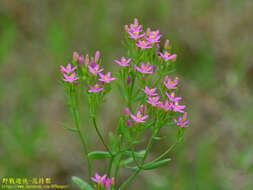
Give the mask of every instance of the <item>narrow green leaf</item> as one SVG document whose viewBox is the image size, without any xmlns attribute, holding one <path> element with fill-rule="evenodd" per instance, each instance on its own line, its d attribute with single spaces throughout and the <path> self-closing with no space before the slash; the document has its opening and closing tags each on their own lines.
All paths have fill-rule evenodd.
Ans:
<svg viewBox="0 0 253 190">
<path fill-rule="evenodd" d="M 78 187 L 82 190 L 94 190 L 90 185 L 81 179 L 77 177 L 73 176 L 72 179 L 73 182 L 78 186 L 80 186 Z"/>
<path fill-rule="evenodd" d="M 142 158 L 144 155 L 146 151 L 147 150 L 140 150 L 142 151 L 134 152 L 135 157 L 138 158 Z M 132 152 L 130 151 L 125 151 L 123 154 L 130 157 L 132 156 Z"/>
<path fill-rule="evenodd" d="M 90 152 L 88 155 L 89 158 L 92 159 L 102 159 L 109 158 L 112 156 L 108 153 L 110 152 L 98 151 L 94 151 L 96 152 Z"/>
<path fill-rule="evenodd" d="M 116 152 L 117 150 L 118 144 L 117 140 L 114 136 L 112 132 L 109 132 L 109 138 L 110 144 L 112 151 L 112 152 Z"/>
<path fill-rule="evenodd" d="M 145 170 L 151 170 L 162 166 L 168 163 L 171 159 L 167 158 L 169 159 L 165 159 L 157 162 L 152 163 L 152 162 L 149 163 L 142 168 Z"/>
<path fill-rule="evenodd" d="M 72 132 L 77 132 L 77 129 L 76 128 L 72 128 L 63 123 L 61 123 L 62 126 L 68 130 Z"/>
<path fill-rule="evenodd" d="M 121 95 L 126 102 L 127 100 L 127 96 L 125 92 L 122 88 L 120 84 L 118 83 L 117 82 L 117 86 Z"/>
<path fill-rule="evenodd" d="M 164 136 L 166 137 L 153 137 L 153 139 L 158 141 L 166 139 L 168 137 Z"/>
</svg>

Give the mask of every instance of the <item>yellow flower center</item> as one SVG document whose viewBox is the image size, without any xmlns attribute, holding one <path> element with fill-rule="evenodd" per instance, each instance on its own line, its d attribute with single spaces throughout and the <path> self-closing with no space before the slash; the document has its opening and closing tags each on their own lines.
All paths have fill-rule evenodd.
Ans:
<svg viewBox="0 0 253 190">
<path fill-rule="evenodd" d="M 173 94 L 172 92 L 171 97 L 174 98 L 174 93 Z"/>
<path fill-rule="evenodd" d="M 142 117 L 141 113 L 140 115 L 137 115 L 137 118 L 141 118 Z"/>
<path fill-rule="evenodd" d="M 136 31 L 132 33 L 135 35 L 138 35 L 140 33 Z"/>
<path fill-rule="evenodd" d="M 105 75 L 105 80 L 108 81 L 108 77 L 106 76 Z"/>
<path fill-rule="evenodd" d="M 94 87 L 97 88 L 98 88 L 98 87 L 97 83 Z"/>
<path fill-rule="evenodd" d="M 165 53 L 167 54 L 165 55 L 170 56 L 170 53 L 168 52 Z"/>
</svg>

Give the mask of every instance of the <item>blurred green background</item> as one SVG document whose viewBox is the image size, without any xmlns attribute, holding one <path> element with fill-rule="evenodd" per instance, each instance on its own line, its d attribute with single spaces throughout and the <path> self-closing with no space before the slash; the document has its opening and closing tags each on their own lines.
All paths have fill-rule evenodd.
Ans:
<svg viewBox="0 0 253 190">
<path fill-rule="evenodd" d="M 167 166 L 157 170 L 142 172 L 127 189 L 168 190 L 253 190 L 253 77 L 253 0 L 158 0 L 154 1 L 140 0 L 115 1 L 95 0 L 86 1 L 82 0 L 0 0 L 0 176 L 50 176 L 55 183 L 62 184 L 69 184 L 70 189 L 78 189 L 71 183 L 71 176 L 75 175 L 87 179 L 87 170 L 79 138 L 62 127 L 59 122 L 72 123 L 66 104 L 64 92 L 59 83 L 60 75 L 59 64 L 65 64 L 71 60 L 73 51 L 77 51 L 82 54 L 94 54 L 96 50 L 100 50 L 107 70 L 117 70 L 113 60 L 125 54 L 121 43 L 124 37 L 124 25 L 133 22 L 133 18 L 137 17 L 145 27 L 159 28 L 163 36 L 163 41 L 167 38 L 171 41 L 174 51 L 178 54 L 176 75 L 180 77 L 181 93 L 187 106 L 192 127 L 187 131 L 185 143 L 180 145 L 170 155 L 172 162 Z M 114 131 L 117 125 L 118 119 L 123 113 L 117 93 L 112 92 L 108 101 L 101 109 L 100 126 L 105 135 L 108 131 Z M 89 137 L 91 146 L 100 150 L 104 149 L 91 128 L 86 128 L 84 123 L 83 129 Z M 170 137 L 171 131 L 167 130 L 163 134 L 169 137 L 167 141 L 157 143 L 154 147 L 151 158 L 167 148 L 168 142 L 173 142 Z M 98 172 L 102 173 L 106 170 L 104 163 L 94 162 Z M 120 183 L 131 173 L 121 169 L 120 178 Z"/>
</svg>

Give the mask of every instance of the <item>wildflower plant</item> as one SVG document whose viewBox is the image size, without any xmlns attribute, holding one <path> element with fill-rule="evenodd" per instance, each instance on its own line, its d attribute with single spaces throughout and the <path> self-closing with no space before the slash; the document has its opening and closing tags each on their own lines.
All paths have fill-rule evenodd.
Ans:
<svg viewBox="0 0 253 190">
<path fill-rule="evenodd" d="M 94 57 L 87 55 L 84 57 L 74 53 L 72 62 L 65 67 L 60 65 L 62 76 L 61 81 L 66 93 L 69 108 L 75 124 L 75 129 L 64 125 L 67 129 L 78 134 L 81 140 L 88 166 L 89 182 L 86 182 L 77 177 L 73 177 L 73 181 L 83 190 L 113 190 L 117 189 L 122 190 L 143 170 L 150 170 L 158 168 L 165 165 L 171 160 L 167 157 L 170 151 L 174 149 L 176 145 L 182 141 L 185 130 L 188 126 L 187 114 L 185 110 L 186 106 L 181 104 L 181 97 L 176 97 L 178 90 L 179 80 L 177 77 L 173 79 L 168 76 L 175 71 L 176 54 L 173 54 L 168 40 L 166 40 L 164 46 L 160 45 L 160 40 L 162 36 L 158 30 L 153 31 L 149 28 L 145 29 L 139 24 L 136 18 L 133 23 L 125 27 L 125 39 L 124 44 L 127 50 L 127 54 L 120 56 L 111 62 L 118 68 L 118 73 L 105 73 L 99 51 L 96 52 Z M 109 145 L 105 140 L 107 134 L 100 133 L 100 128 L 97 124 L 97 111 L 102 103 L 106 101 L 106 98 L 112 87 L 117 87 L 125 103 L 125 111 L 119 121 L 116 134 L 109 133 Z M 104 151 L 90 151 L 91 147 L 81 129 L 81 104 L 85 104 L 88 108 L 91 122 L 99 138 L 105 149 Z M 174 127 L 177 131 L 176 141 L 152 161 L 147 162 L 148 155 L 151 151 L 153 142 L 165 139 L 158 136 L 162 127 Z M 101 176 L 92 170 L 91 159 L 104 159 L 108 160 L 108 170 Z M 130 169 L 134 172 L 123 183 L 119 184 L 118 178 L 120 168 Z M 147 142 L 143 150 L 136 150 L 136 146 Z M 147 137 L 143 132 L 147 130 L 151 131 L 151 135 Z M 148 139 L 144 142 L 142 139 Z"/>
</svg>

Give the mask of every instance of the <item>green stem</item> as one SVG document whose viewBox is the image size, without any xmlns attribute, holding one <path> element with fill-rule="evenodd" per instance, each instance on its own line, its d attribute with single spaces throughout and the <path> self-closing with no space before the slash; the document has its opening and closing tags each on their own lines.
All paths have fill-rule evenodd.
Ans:
<svg viewBox="0 0 253 190">
<path fill-rule="evenodd" d="M 149 152 L 150 152 L 152 146 L 153 138 L 154 137 L 156 136 L 159 131 L 159 129 L 155 131 L 150 138 L 147 146 L 146 151 L 142 160 L 142 162 L 141 167 L 136 170 L 134 174 L 127 179 L 120 187 L 119 190 L 123 190 L 130 182 L 132 182 L 139 173 L 141 170 L 147 157 Z"/>
<path fill-rule="evenodd" d="M 81 92 L 81 88 L 80 86 L 80 91 L 78 99 L 78 114 L 77 114 L 75 106 L 74 108 L 74 103 L 73 99 L 71 99 L 72 109 L 72 111 L 74 116 L 73 120 L 74 119 L 77 131 L 81 140 L 83 147 L 86 159 L 87 159 L 88 167 L 89 181 L 92 182 L 91 180 L 92 172 L 91 163 L 89 158 L 88 157 L 88 148 L 87 143 L 84 136 L 81 131 L 80 128 L 80 112 Z M 71 97 L 71 94 L 70 95 Z"/>
<path fill-rule="evenodd" d="M 153 163 L 156 162 L 160 160 L 164 157 L 171 151 L 175 148 L 178 143 L 179 142 L 175 142 L 174 144 L 169 147 L 166 151 L 157 158 L 149 163 Z"/>
<path fill-rule="evenodd" d="M 113 155 L 111 151 L 105 142 L 102 135 L 99 130 L 97 126 L 96 120 L 93 116 L 92 119 L 92 120 L 97 133 L 104 146 L 111 156 L 112 158 L 113 156 Z"/>
<path fill-rule="evenodd" d="M 114 156 L 115 155 L 111 156 L 109 163 L 107 174 L 109 178 L 111 176 L 111 172 L 112 166 L 114 160 Z"/>
<path fill-rule="evenodd" d="M 142 169 L 137 169 L 134 174 L 127 179 L 119 188 L 119 190 L 123 190 L 130 182 L 132 182 L 139 173 L 141 170 Z"/>
</svg>

